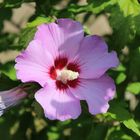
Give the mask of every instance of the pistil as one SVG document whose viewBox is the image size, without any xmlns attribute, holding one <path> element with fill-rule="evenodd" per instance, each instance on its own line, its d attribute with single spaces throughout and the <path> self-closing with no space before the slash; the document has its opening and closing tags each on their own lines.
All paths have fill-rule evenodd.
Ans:
<svg viewBox="0 0 140 140">
<path fill-rule="evenodd" d="M 67 81 L 71 81 L 77 79 L 79 77 L 79 73 L 71 70 L 69 70 L 65 68 L 61 70 L 56 70 L 57 75 L 56 80 L 58 80 L 65 84 L 67 84 Z"/>
</svg>

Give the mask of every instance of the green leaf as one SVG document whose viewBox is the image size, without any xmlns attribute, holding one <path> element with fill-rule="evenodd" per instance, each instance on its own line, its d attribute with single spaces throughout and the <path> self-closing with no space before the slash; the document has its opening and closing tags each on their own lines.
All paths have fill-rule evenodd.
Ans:
<svg viewBox="0 0 140 140">
<path fill-rule="evenodd" d="M 35 27 L 43 23 L 47 23 L 54 22 L 54 19 L 50 17 L 37 17 L 36 19 L 31 22 L 27 23 L 27 27 Z"/>
<path fill-rule="evenodd" d="M 11 0 L 13 1 L 9 0 L 4 0 L 4 2 L 0 4 L 0 7 L 11 8 L 15 7 L 19 7 L 23 2 L 23 0 Z"/>
<path fill-rule="evenodd" d="M 137 34 L 139 34 L 140 36 L 140 27 L 139 29 L 140 23 L 140 13 L 139 15 L 134 17 L 134 21 L 135 27 Z"/>
<path fill-rule="evenodd" d="M 118 0 L 118 3 L 120 7 L 121 11 L 123 11 L 124 15 L 125 16 L 129 16 L 130 15 L 135 16 L 139 14 L 140 14 L 140 5 L 137 0 Z"/>
<path fill-rule="evenodd" d="M 131 16 L 124 17 L 123 13 L 120 10 L 118 6 L 114 7 L 116 8 L 111 8 L 110 13 L 111 11 L 111 15 L 109 19 L 110 24 L 113 29 L 113 34 L 110 39 L 110 41 L 112 48 L 115 48 L 118 52 L 122 51 L 120 50 L 126 46 L 124 45 L 126 45 L 131 42 L 134 38 L 136 34 L 135 26 L 133 17 Z"/>
<path fill-rule="evenodd" d="M 103 10 L 104 12 L 106 8 L 107 9 L 111 6 L 117 3 L 117 0 L 99 0 L 101 1 L 95 0 L 88 0 L 89 2 L 89 4 L 81 5 L 71 3 L 70 5 L 61 11 L 58 11 L 60 15 L 58 16 L 61 17 L 71 17 L 75 18 L 75 14 L 77 14 L 87 12 L 95 14 L 98 14 L 102 12 Z"/>
<path fill-rule="evenodd" d="M 134 139 L 130 136 L 124 133 L 124 132 L 120 130 L 116 130 L 112 132 L 109 136 L 107 140 L 132 140 Z"/>
<path fill-rule="evenodd" d="M 134 77 L 136 79 L 134 80 L 138 80 L 136 81 L 140 80 L 140 74 L 139 70 L 140 66 L 140 60 L 139 62 L 140 58 L 140 47 L 139 47 L 135 49 L 132 48 L 131 51 L 131 53 L 129 59 L 130 66 L 129 71 L 129 75 L 130 77 Z M 133 47 L 135 46 L 131 46 Z"/>
<path fill-rule="evenodd" d="M 94 126 L 92 127 L 90 132 L 86 140 L 95 140 L 93 139 L 98 140 L 103 140 L 105 138 L 108 128 L 108 126 L 104 124 L 97 124 L 97 125 L 95 128 Z"/>
<path fill-rule="evenodd" d="M 49 139 L 54 140 L 58 140 L 60 136 L 59 137 L 59 133 L 53 132 L 48 132 L 47 134 Z"/>
<path fill-rule="evenodd" d="M 140 136 L 140 132 L 137 125 L 135 121 L 132 117 L 131 115 L 126 108 L 126 104 L 122 103 L 124 102 L 116 101 L 112 101 L 110 107 L 109 112 L 106 114 L 108 115 L 114 119 L 119 121 L 125 125 L 128 129 L 130 129 L 139 136 Z"/>
<path fill-rule="evenodd" d="M 117 0 L 99 0 L 101 1 L 97 0 L 88 0 L 91 4 L 87 10 L 94 13 L 95 14 L 97 14 L 103 11 L 104 11 L 110 7 L 116 4 L 117 2 Z"/>
<path fill-rule="evenodd" d="M 119 73 L 119 74 L 116 79 L 116 83 L 119 84 L 123 82 L 126 78 L 126 74 L 124 73 Z"/>
<path fill-rule="evenodd" d="M 31 2 L 34 0 L 4 0 L 1 4 L 0 2 L 0 7 L 11 8 L 16 8 L 20 7 L 22 3 L 27 2 Z"/>
<path fill-rule="evenodd" d="M 126 67 L 122 64 L 121 64 L 115 69 L 113 70 L 116 71 L 122 71 L 122 72 L 126 71 Z"/>
<path fill-rule="evenodd" d="M 128 85 L 126 90 L 134 94 L 139 94 L 140 92 L 140 82 L 133 82 L 135 83 L 128 84 Z"/>
<path fill-rule="evenodd" d="M 14 64 L 16 64 L 12 61 L 8 62 L 4 64 L 0 64 L 0 68 L 1 72 L 2 72 L 10 78 L 10 79 L 15 80 L 16 80 L 16 72 L 14 68 Z"/>
<path fill-rule="evenodd" d="M 121 122 L 124 122 L 122 121 L 127 120 L 131 118 L 131 115 L 126 108 L 126 104 L 123 102 L 117 101 L 115 100 L 110 103 L 110 108 L 107 114 L 112 117 L 112 118 L 117 120 Z"/>
<path fill-rule="evenodd" d="M 22 30 L 19 38 L 19 45 L 23 47 L 24 48 L 26 48 L 31 40 L 32 40 L 35 34 L 36 30 L 37 29 L 33 27 L 31 28 L 26 28 Z"/>
<path fill-rule="evenodd" d="M 114 6 L 112 5 L 119 6 L 119 8 L 125 17 L 126 16 L 131 16 L 129 15 L 135 16 L 139 14 L 140 14 L 140 5 L 137 0 L 99 0 L 101 1 L 95 0 L 87 0 L 94 5 L 92 5 L 92 9 L 91 11 L 95 12 L 93 13 L 98 13 L 104 10 L 109 7 Z"/>
<path fill-rule="evenodd" d="M 140 136 L 140 132 L 138 128 L 138 126 L 134 120 L 135 119 L 130 118 L 132 119 L 125 120 L 123 123 L 127 128 L 132 130 L 134 132 L 139 136 Z"/>
<path fill-rule="evenodd" d="M 3 33 L 1 34 L 0 35 L 0 52 L 11 50 L 21 50 L 22 48 L 18 45 L 16 43 L 16 39 L 18 39 L 18 35 L 14 34 L 10 33 L 12 34 Z"/>
<path fill-rule="evenodd" d="M 19 85 L 21 83 L 18 81 L 14 81 L 10 79 L 8 79 L 10 78 L 5 75 L 6 74 L 0 73 L 0 91 L 6 90 L 10 89 Z"/>
</svg>

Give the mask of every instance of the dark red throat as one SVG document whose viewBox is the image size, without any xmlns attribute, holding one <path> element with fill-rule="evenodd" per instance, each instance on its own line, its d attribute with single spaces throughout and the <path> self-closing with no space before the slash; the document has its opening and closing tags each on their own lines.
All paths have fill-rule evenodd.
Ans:
<svg viewBox="0 0 140 140">
<path fill-rule="evenodd" d="M 72 71 L 80 73 L 80 69 L 79 65 L 75 62 L 72 62 L 68 63 L 68 58 L 64 57 L 60 57 L 60 56 L 56 58 L 54 62 L 54 66 L 51 66 L 49 70 L 49 74 L 52 79 L 55 80 L 56 80 L 56 86 L 57 88 L 57 89 L 61 90 L 65 90 L 69 87 L 76 88 L 77 85 L 79 85 L 79 80 L 78 78 L 74 80 L 70 80 L 69 82 L 69 79 L 65 85 L 62 81 L 59 80 L 57 80 L 55 79 L 57 78 L 57 74 L 56 70 L 62 70 L 65 66 L 68 70 L 72 70 Z"/>
</svg>

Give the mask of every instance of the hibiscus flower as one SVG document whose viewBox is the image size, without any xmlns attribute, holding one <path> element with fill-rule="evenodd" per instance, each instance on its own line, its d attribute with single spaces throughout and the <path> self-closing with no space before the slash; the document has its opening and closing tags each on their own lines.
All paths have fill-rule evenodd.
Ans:
<svg viewBox="0 0 140 140">
<path fill-rule="evenodd" d="M 108 110 L 109 106 L 108 102 L 114 97 L 115 93 L 115 85 L 112 79 L 104 73 L 110 68 L 116 67 L 119 62 L 116 53 L 113 51 L 108 53 L 108 47 L 104 40 L 100 36 L 94 35 L 84 37 L 84 34 L 82 26 L 79 22 L 74 21 L 70 19 L 58 19 L 55 23 L 43 24 L 38 26 L 37 31 L 33 40 L 29 44 L 26 50 L 21 53 L 16 59 L 16 63 L 15 67 L 17 71 L 17 78 L 24 82 L 30 82 L 32 81 L 37 82 L 43 87 L 35 93 L 35 98 L 40 104 L 43 108 L 46 117 L 52 120 L 57 119 L 63 121 L 71 118 L 76 119 L 80 115 L 81 111 L 80 100 L 84 100 L 88 103 L 89 112 L 92 114 L 104 113 Z"/>
</svg>

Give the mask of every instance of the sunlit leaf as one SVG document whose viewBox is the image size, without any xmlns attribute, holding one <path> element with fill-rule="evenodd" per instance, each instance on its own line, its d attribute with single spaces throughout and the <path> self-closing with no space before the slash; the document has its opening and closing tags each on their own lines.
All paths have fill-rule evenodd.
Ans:
<svg viewBox="0 0 140 140">
<path fill-rule="evenodd" d="M 119 4 L 121 10 L 123 11 L 124 15 L 125 16 L 129 16 L 130 15 L 135 16 L 139 14 L 140 14 L 140 5 L 137 0 L 118 0 L 118 4 Z"/>
<path fill-rule="evenodd" d="M 122 73 L 121 73 L 117 76 L 116 81 L 116 83 L 119 84 L 123 82 L 126 78 L 126 74 Z"/>
<path fill-rule="evenodd" d="M 126 90 L 134 94 L 139 94 L 140 92 L 140 82 L 133 82 L 135 83 L 128 84 L 128 85 Z"/>
<path fill-rule="evenodd" d="M 27 23 L 27 27 L 35 27 L 41 24 L 46 23 L 53 22 L 55 20 L 53 18 L 49 17 L 48 18 L 44 17 L 37 17 L 36 19 L 31 22 Z"/>
<path fill-rule="evenodd" d="M 132 130 L 134 132 L 139 136 L 140 136 L 140 129 L 139 131 L 138 126 L 134 120 L 135 119 L 130 118 L 132 119 L 125 120 L 123 123 L 127 128 Z"/>
</svg>

